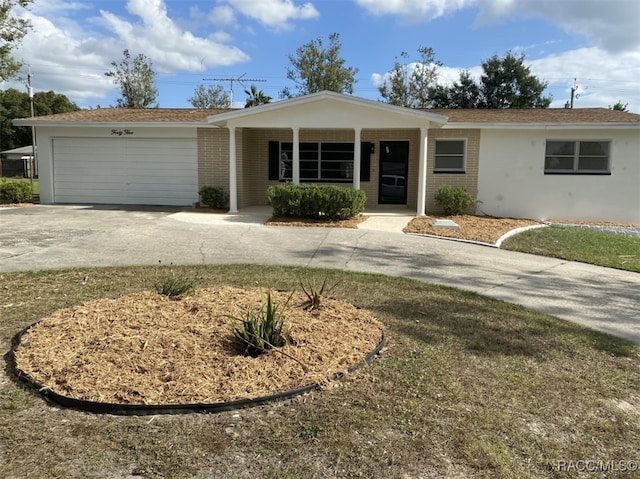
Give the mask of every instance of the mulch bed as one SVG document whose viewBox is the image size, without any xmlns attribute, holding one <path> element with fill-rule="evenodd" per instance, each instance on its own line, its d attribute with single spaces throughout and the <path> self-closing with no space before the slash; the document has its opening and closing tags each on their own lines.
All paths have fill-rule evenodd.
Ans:
<svg viewBox="0 0 640 479">
<path fill-rule="evenodd" d="M 426 234 L 436 236 L 468 240 L 491 244 L 495 244 L 501 236 L 514 229 L 529 226 L 538 225 L 542 222 L 527 219 L 497 218 L 485 216 L 465 215 L 457 215 L 448 217 L 420 217 L 412 219 L 403 232 L 408 233 Z M 429 224 L 438 218 L 444 218 L 452 220 L 460 226 L 460 229 L 451 229 L 439 227 L 434 227 Z"/>
<path fill-rule="evenodd" d="M 264 224 L 272 226 L 284 226 L 323 227 L 346 228 L 351 228 L 356 229 L 360 223 L 366 221 L 368 217 L 364 215 L 360 215 L 351 219 L 341 220 L 325 220 L 308 218 L 286 217 L 273 216 Z"/>
<path fill-rule="evenodd" d="M 360 362 L 375 348 L 382 338 L 383 326 L 369 312 L 342 301 L 324 298 L 320 310 L 309 311 L 304 308 L 306 297 L 301 293 L 294 293 L 285 314 L 285 324 L 294 342 L 254 358 L 242 354 L 242 347 L 233 336 L 233 327 L 242 324 L 226 315 L 241 317 L 247 309 L 258 309 L 265 292 L 257 289 L 220 287 L 199 290 L 175 300 L 153 292 L 142 292 L 115 299 L 100 299 L 56 312 L 25 331 L 15 351 L 16 367 L 39 384 L 60 395 L 81 400 L 123 404 L 163 405 L 225 402 L 266 396 L 324 381 Z M 275 301 L 284 304 L 290 293 L 271 292 Z"/>
</svg>

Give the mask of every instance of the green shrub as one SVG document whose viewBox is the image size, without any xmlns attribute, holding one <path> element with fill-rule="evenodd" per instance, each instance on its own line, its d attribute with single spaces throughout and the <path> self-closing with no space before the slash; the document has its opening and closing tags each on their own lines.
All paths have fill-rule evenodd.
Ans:
<svg viewBox="0 0 640 479">
<path fill-rule="evenodd" d="M 33 199 L 33 192 L 31 184 L 27 181 L 19 180 L 12 180 L 2 179 L 0 182 L 0 201 L 10 203 L 18 203 L 31 202 Z"/>
<path fill-rule="evenodd" d="M 244 317 L 227 316 L 242 323 L 242 326 L 234 329 L 234 335 L 241 343 L 244 349 L 244 354 L 255 357 L 270 349 L 281 347 L 287 344 L 290 340 L 289 336 L 284 330 L 284 313 L 293 294 L 291 294 L 283 305 L 279 305 L 274 302 L 272 298 L 271 291 L 269 291 L 265 299 L 261 299 L 261 307 L 257 310 L 247 310 Z"/>
<path fill-rule="evenodd" d="M 204 186 L 199 189 L 200 200 L 202 204 L 215 208 L 222 209 L 228 207 L 229 195 L 223 188 L 215 186 Z"/>
<path fill-rule="evenodd" d="M 449 216 L 461 214 L 466 209 L 474 205 L 475 201 L 469 193 L 468 191 L 460 187 L 453 187 L 449 185 L 444 185 L 439 188 L 435 198 L 436 202 L 443 208 L 445 215 Z"/>
<path fill-rule="evenodd" d="M 267 191 L 267 201 L 273 208 L 275 216 L 287 216 L 331 220 L 348 219 L 360 215 L 364 210 L 366 199 L 364 191 L 330 185 L 296 185 L 287 183 L 269 187 Z"/>
</svg>

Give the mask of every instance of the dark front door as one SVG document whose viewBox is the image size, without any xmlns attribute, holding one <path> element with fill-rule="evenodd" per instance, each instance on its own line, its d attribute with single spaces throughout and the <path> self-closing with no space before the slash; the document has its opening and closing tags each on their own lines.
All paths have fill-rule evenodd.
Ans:
<svg viewBox="0 0 640 479">
<path fill-rule="evenodd" d="M 379 189 L 378 204 L 407 204 L 407 184 L 409 149 L 409 141 L 380 141 Z"/>
</svg>

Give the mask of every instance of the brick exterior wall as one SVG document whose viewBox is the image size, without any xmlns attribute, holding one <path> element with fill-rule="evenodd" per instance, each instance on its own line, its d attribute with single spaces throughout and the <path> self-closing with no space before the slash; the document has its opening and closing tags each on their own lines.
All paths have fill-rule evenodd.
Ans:
<svg viewBox="0 0 640 479">
<path fill-rule="evenodd" d="M 229 184 L 229 131 L 224 129 L 204 128 L 198 128 L 197 133 L 198 175 L 198 182 L 199 188 L 203 186 L 218 186 L 223 188 L 228 192 Z"/>
<path fill-rule="evenodd" d="M 426 213 L 443 213 L 442 209 L 437 204 L 434 197 L 440 187 L 446 185 L 465 188 L 473 198 L 477 198 L 478 188 L 478 180 L 480 137 L 480 130 L 474 129 L 436 129 L 428 131 L 427 152 Z M 465 173 L 434 173 L 435 153 L 435 144 L 437 139 L 455 139 L 466 140 Z M 475 204 L 464 212 L 468 214 L 473 214 L 477 211 Z"/>
<path fill-rule="evenodd" d="M 440 186 L 446 184 L 465 187 L 475 198 L 477 191 L 480 130 L 449 130 L 435 129 L 428 132 L 428 142 L 426 210 L 430 213 L 439 212 L 434 196 Z M 267 204 L 265 194 L 268 186 L 279 182 L 268 180 L 268 141 L 292 142 L 293 132 L 288 129 L 236 129 L 238 194 L 238 207 L 242 208 L 250 206 Z M 407 186 L 407 208 L 416 210 L 417 198 L 420 134 L 418 129 L 399 130 L 395 129 L 386 130 L 361 130 L 361 141 L 375 143 L 375 152 L 371 156 L 370 181 L 361 182 L 361 188 L 367 194 L 367 207 L 372 208 L 378 206 L 379 169 L 380 141 L 409 141 L 409 176 Z M 228 130 L 203 128 L 197 131 L 199 166 L 198 164 L 199 186 L 207 185 L 220 186 L 228 191 L 229 179 L 229 170 L 228 166 L 229 150 Z M 465 174 L 441 174 L 433 172 L 435 144 L 437 138 L 466 139 Z M 355 134 L 353 130 L 300 130 L 300 142 L 353 142 Z M 350 184 L 340 183 L 339 186 L 350 187 Z M 475 212 L 475 207 L 467 211 L 471 213 Z"/>
</svg>

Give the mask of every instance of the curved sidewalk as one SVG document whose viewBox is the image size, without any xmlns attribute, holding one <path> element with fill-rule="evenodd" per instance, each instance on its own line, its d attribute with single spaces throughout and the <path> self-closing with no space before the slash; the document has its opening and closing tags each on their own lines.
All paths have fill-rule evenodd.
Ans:
<svg viewBox="0 0 640 479">
<path fill-rule="evenodd" d="M 138 209 L 74 206 L 37 206 L 26 208 L 0 211 L 0 272 L 77 267 L 138 265 L 143 264 L 213 264 L 254 263 L 334 268 L 399 276 L 461 288 L 517 304 L 640 343 L 640 274 L 513 252 L 477 245 L 371 229 L 356 229 L 273 227 L 263 225 L 264 214 L 250 211 L 239 215 L 213 215 L 152 208 Z"/>
</svg>

